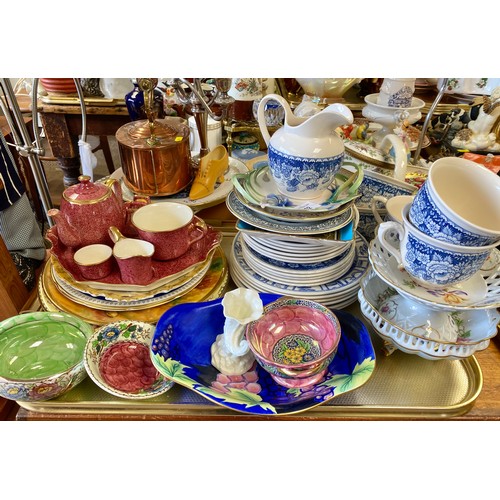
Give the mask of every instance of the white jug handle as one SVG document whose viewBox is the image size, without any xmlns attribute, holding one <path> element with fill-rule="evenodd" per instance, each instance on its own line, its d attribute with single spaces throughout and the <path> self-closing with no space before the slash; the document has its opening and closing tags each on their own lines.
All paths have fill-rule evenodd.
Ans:
<svg viewBox="0 0 500 500">
<path fill-rule="evenodd" d="M 374 196 L 373 196 L 370 202 L 370 207 L 375 219 L 378 224 L 380 224 L 384 222 L 380 216 L 378 212 L 377 206 L 377 202 L 379 202 L 383 203 L 385 208 L 385 206 L 388 200 L 388 198 L 380 195 L 376 195 Z"/>
<path fill-rule="evenodd" d="M 391 146 L 394 150 L 395 157 L 394 162 L 394 178 L 400 181 L 404 181 L 406 177 L 407 172 L 408 156 L 405 144 L 403 142 L 396 134 L 388 134 L 383 139 L 380 146 L 380 150 L 385 153 L 389 153 Z"/>
<path fill-rule="evenodd" d="M 402 257 L 400 251 L 393 242 L 389 241 L 385 236 L 387 232 L 394 231 L 398 233 L 399 239 L 401 241 L 403 240 L 404 232 L 404 227 L 400 224 L 396 222 L 391 221 L 381 223 L 378 228 L 377 237 L 381 246 L 395 258 L 400 269 L 403 265 Z"/>
<path fill-rule="evenodd" d="M 269 133 L 265 118 L 265 107 L 266 103 L 270 100 L 275 100 L 281 104 L 285 111 L 285 121 L 291 111 L 288 102 L 283 97 L 276 94 L 268 94 L 263 97 L 260 102 L 258 107 L 257 116 L 260 131 L 265 142 L 268 147 L 271 137 Z"/>
</svg>

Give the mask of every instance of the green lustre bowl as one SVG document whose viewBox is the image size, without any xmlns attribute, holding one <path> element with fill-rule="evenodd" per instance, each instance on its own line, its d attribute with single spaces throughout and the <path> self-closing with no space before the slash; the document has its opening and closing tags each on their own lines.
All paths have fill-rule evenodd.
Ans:
<svg viewBox="0 0 500 500">
<path fill-rule="evenodd" d="M 68 391 L 82 381 L 87 375 L 84 364 L 83 355 L 87 339 L 92 335 L 93 329 L 89 324 L 70 314 L 59 312 L 29 312 L 12 317 L 0 322 L 0 396 L 17 401 L 42 401 L 52 399 Z"/>
</svg>

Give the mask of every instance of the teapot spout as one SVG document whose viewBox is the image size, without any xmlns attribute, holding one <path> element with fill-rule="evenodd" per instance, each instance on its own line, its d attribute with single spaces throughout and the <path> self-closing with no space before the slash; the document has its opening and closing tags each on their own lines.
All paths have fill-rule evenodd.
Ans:
<svg viewBox="0 0 500 500">
<path fill-rule="evenodd" d="M 46 214 L 53 219 L 56 225 L 57 229 L 57 233 L 59 238 L 63 244 L 67 247 L 76 247 L 80 245 L 81 240 L 79 232 L 76 228 L 72 226 L 62 212 L 58 209 L 51 208 Z"/>
</svg>

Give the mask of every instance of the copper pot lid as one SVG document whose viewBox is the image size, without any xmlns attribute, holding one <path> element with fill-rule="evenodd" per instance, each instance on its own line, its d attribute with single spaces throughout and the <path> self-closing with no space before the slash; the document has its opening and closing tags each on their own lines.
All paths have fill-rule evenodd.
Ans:
<svg viewBox="0 0 500 500">
<path fill-rule="evenodd" d="M 163 119 L 156 119 L 151 122 L 147 120 L 139 120 L 126 124 L 119 128 L 116 134 L 116 138 L 119 143 L 130 147 L 136 149 L 164 148 L 173 147 L 189 138 L 189 127 L 185 124 L 183 119 L 174 117 L 168 117 Z"/>
</svg>

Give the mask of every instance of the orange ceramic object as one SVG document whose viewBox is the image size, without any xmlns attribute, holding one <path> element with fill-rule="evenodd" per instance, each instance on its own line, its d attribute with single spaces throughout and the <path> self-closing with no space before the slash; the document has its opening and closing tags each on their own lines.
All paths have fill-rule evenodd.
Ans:
<svg viewBox="0 0 500 500">
<path fill-rule="evenodd" d="M 229 163 L 229 159 L 227 150 L 224 145 L 219 145 L 206 155 L 200 159 L 199 169 L 192 184 L 189 196 L 192 200 L 200 199 L 213 193 L 215 187 L 216 181 L 223 182 L 224 180 L 224 174 L 228 167 Z"/>
<path fill-rule="evenodd" d="M 48 94 L 57 95 L 62 95 L 77 94 L 77 90 L 76 85 L 73 78 L 41 78 L 40 81 L 41 84 Z"/>
<path fill-rule="evenodd" d="M 480 164 L 497 174 L 500 170 L 500 156 L 496 156 L 492 154 L 487 155 L 483 155 L 474 153 L 464 153 L 463 156 L 464 159 L 470 160 Z"/>
</svg>

